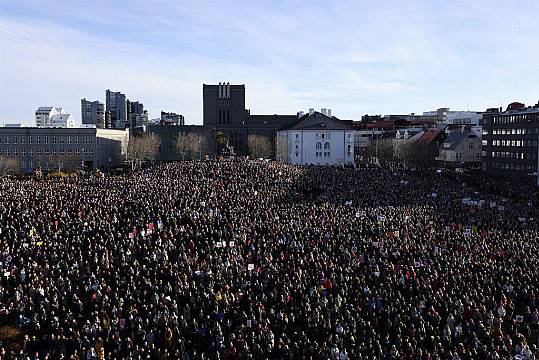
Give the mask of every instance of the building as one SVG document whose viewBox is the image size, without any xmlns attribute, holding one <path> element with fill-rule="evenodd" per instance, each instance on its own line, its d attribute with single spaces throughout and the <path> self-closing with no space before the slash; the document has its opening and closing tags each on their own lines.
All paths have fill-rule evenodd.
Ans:
<svg viewBox="0 0 539 360">
<path fill-rule="evenodd" d="M 318 112 L 311 112 L 301 117 L 299 122 L 288 130 L 278 131 L 276 143 L 277 151 L 277 160 L 283 162 L 294 164 L 303 165 L 311 164 L 318 165 L 341 165 L 352 164 L 354 161 L 354 130 L 350 125 L 334 117 L 331 117 Z"/>
<path fill-rule="evenodd" d="M 148 115 L 146 109 L 145 111 L 142 103 L 138 101 L 134 102 L 127 100 L 127 115 L 128 123 L 127 127 L 131 128 L 144 126 L 148 124 Z"/>
<path fill-rule="evenodd" d="M 106 128 L 105 115 L 105 105 L 98 101 L 90 101 L 83 98 L 81 101 L 81 121 L 82 125 L 94 125 L 98 128 Z"/>
<path fill-rule="evenodd" d="M 36 127 L 47 128 L 71 128 L 75 127 L 75 121 L 72 115 L 65 112 L 64 108 L 46 107 L 39 107 L 35 112 L 35 119 Z"/>
<path fill-rule="evenodd" d="M 245 85 L 231 85 L 228 83 L 220 83 L 217 85 L 203 85 L 203 125 L 211 130 L 215 133 L 223 133 L 234 150 L 237 155 L 247 155 L 249 152 L 247 139 L 250 134 L 254 134 L 268 137 L 274 147 L 275 136 L 277 131 L 290 127 L 298 122 L 298 115 L 251 115 L 249 110 L 245 109 Z"/>
<path fill-rule="evenodd" d="M 245 85 L 230 85 L 230 83 L 220 83 L 217 85 L 209 85 L 203 84 L 203 124 L 207 126 L 212 126 L 228 124 L 242 124 L 246 118 L 245 101 Z"/>
<path fill-rule="evenodd" d="M 474 131 L 467 129 L 466 130 L 464 124 L 459 131 L 457 130 L 449 132 L 439 149 L 437 160 L 447 167 L 475 166 L 479 166 L 481 162 L 481 139 Z"/>
<path fill-rule="evenodd" d="M 533 181 L 539 185 L 539 179 L 536 175 L 538 170 L 539 105 L 527 107 L 523 104 L 515 102 L 509 105 L 504 112 L 497 109 L 489 109 L 483 115 L 483 134 L 482 143 L 483 147 L 482 158 L 482 169 L 489 174 L 527 181 Z"/>
<path fill-rule="evenodd" d="M 181 150 L 179 147 L 178 140 L 179 136 L 184 136 L 188 134 L 196 134 L 201 141 L 200 148 L 200 154 L 213 156 L 216 154 L 215 145 L 215 135 L 210 128 L 198 125 L 178 125 L 174 126 L 164 125 L 155 125 L 151 124 L 146 127 L 147 133 L 156 135 L 160 141 L 159 153 L 157 155 L 157 161 L 172 161 L 183 160 Z"/>
<path fill-rule="evenodd" d="M 0 128 L 0 155 L 14 159 L 18 162 L 20 171 L 30 173 L 37 169 L 48 170 L 74 170 L 81 169 L 92 170 L 98 168 L 106 168 L 113 167 L 123 164 L 129 136 L 127 131 L 91 128 L 49 128 L 24 127 L 20 128 Z"/>
<path fill-rule="evenodd" d="M 164 125 L 185 125 L 185 119 L 183 115 L 172 112 L 167 112 L 161 111 L 161 116 L 159 122 L 159 124 Z"/>
<path fill-rule="evenodd" d="M 468 125 L 479 125 L 481 121 L 482 117 L 482 113 L 478 112 L 462 111 L 450 111 L 449 108 L 440 108 L 434 111 L 423 112 L 423 115 L 417 116 L 427 120 L 432 120 L 439 124 L 445 124 Z"/>
<path fill-rule="evenodd" d="M 108 89 L 106 91 L 106 109 L 109 119 L 105 122 L 108 124 L 107 128 L 118 129 L 125 129 L 127 126 L 127 102 L 125 94 L 118 92 L 113 92 Z"/>
</svg>

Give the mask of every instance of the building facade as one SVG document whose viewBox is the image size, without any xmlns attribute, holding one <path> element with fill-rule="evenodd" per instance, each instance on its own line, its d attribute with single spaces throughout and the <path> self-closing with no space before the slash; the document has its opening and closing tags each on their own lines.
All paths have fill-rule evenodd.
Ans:
<svg viewBox="0 0 539 360">
<path fill-rule="evenodd" d="M 45 128 L 71 128 L 75 127 L 75 121 L 72 115 L 65 112 L 64 108 L 46 107 L 39 107 L 35 112 L 35 121 L 36 127 Z"/>
<path fill-rule="evenodd" d="M 114 92 L 108 89 L 106 91 L 106 110 L 109 115 L 110 119 L 108 123 L 110 128 L 117 129 L 125 129 L 127 125 L 127 105 L 126 96 L 120 92 Z"/>
<path fill-rule="evenodd" d="M 105 105 L 98 101 L 90 101 L 83 98 L 81 101 L 81 121 L 82 125 L 93 125 L 98 128 L 105 128 L 106 125 L 105 120 Z"/>
<path fill-rule="evenodd" d="M 148 124 L 148 115 L 146 109 L 145 111 L 142 103 L 137 101 L 134 102 L 127 100 L 127 116 L 128 122 L 127 127 L 131 128 L 144 126 Z"/>
<path fill-rule="evenodd" d="M 161 111 L 161 115 L 160 117 L 159 124 L 164 125 L 185 125 L 185 119 L 183 115 L 172 112 L 167 112 Z"/>
<path fill-rule="evenodd" d="M 81 169 L 92 170 L 98 168 L 108 168 L 123 164 L 129 136 L 127 131 L 91 128 L 45 128 L 26 127 L 22 128 L 0 128 L 0 155 L 16 160 L 19 166 L 19 171 L 30 173 L 37 169 L 48 171 L 59 170 L 74 170 Z"/>
<path fill-rule="evenodd" d="M 532 107 L 528 107 L 520 103 L 511 103 L 503 113 L 492 109 L 483 114 L 483 134 L 482 143 L 483 147 L 482 158 L 482 169 L 491 175 L 500 176 L 538 183 L 536 174 L 538 170 L 539 110 L 539 103 Z"/>
<path fill-rule="evenodd" d="M 222 132 L 237 155 L 246 155 L 249 153 L 248 144 L 248 136 L 254 134 L 267 137 L 272 144 L 273 149 L 275 147 L 274 140 L 277 131 L 291 126 L 297 123 L 298 119 L 297 115 L 251 115 L 249 110 L 245 109 L 245 85 L 231 85 L 228 83 L 220 83 L 217 85 L 203 85 L 203 125 L 215 133 Z"/>
<path fill-rule="evenodd" d="M 276 157 L 278 161 L 298 165 L 345 165 L 354 163 L 354 135 L 355 131 L 347 124 L 334 117 L 330 117 L 321 113 L 315 112 L 303 116 L 297 124 L 287 130 L 277 132 L 277 136 L 276 145 L 277 153 Z"/>
<path fill-rule="evenodd" d="M 465 130 L 463 125 L 462 130 L 456 130 L 449 133 L 441 145 L 439 149 L 437 160 L 446 167 L 456 167 L 467 166 L 469 167 L 480 166 L 481 162 L 481 138 L 474 132 L 470 130 Z"/>
<path fill-rule="evenodd" d="M 205 155 L 214 156 L 216 152 L 215 149 L 215 135 L 210 128 L 202 126 L 192 125 L 149 125 L 145 128 L 147 133 L 156 135 L 159 138 L 160 142 L 159 152 L 157 156 L 157 161 L 177 161 L 183 159 L 181 152 L 181 145 L 178 144 L 178 137 L 190 134 L 195 134 L 201 142 L 200 145 L 200 154 Z"/>
</svg>

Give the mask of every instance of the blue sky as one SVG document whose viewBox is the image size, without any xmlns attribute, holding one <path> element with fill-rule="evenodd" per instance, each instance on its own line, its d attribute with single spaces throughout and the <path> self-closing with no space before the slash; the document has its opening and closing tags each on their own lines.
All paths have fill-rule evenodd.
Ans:
<svg viewBox="0 0 539 360">
<path fill-rule="evenodd" d="M 202 83 L 211 84 L 221 81 L 246 85 L 246 105 L 255 114 L 291 114 L 310 108 L 333 108 L 333 114 L 344 119 L 358 119 L 364 114 L 417 113 L 443 107 L 481 111 L 489 107 L 499 107 L 517 99 L 531 106 L 539 101 L 539 1 L 475 1 L 471 0 L 385 1 L 280 0 L 264 1 L 168 1 L 148 0 L 126 1 L 54 1 L 0 0 L 0 114 L 0 122 L 33 124 L 33 113 L 38 106 L 64 106 L 80 123 L 80 98 L 104 101 L 105 88 L 123 92 L 132 100 L 142 101 L 153 119 L 163 110 L 183 113 L 190 124 L 202 124 Z"/>
</svg>

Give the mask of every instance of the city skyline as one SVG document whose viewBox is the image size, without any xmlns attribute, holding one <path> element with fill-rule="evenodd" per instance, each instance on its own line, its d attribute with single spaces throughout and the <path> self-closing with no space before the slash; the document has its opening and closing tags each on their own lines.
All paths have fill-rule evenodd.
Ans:
<svg viewBox="0 0 539 360">
<path fill-rule="evenodd" d="M 359 120 L 363 114 L 418 113 L 443 107 L 459 110 L 483 111 L 488 107 L 502 107 L 515 100 L 534 105 L 538 99 L 539 50 L 534 15 L 539 12 L 539 3 L 531 1 L 514 1 L 510 4 L 499 1 L 469 1 L 463 2 L 417 1 L 374 4 L 367 2 L 277 1 L 270 4 L 206 1 L 191 3 L 131 1 L 127 3 L 96 1 L 82 5 L 64 1 L 50 1 L 46 7 L 36 1 L 0 2 L 0 45 L 11 54 L 0 59 L 0 77 L 2 81 L 0 119 L 2 123 L 20 122 L 31 126 L 35 110 L 40 106 L 62 106 L 81 123 L 80 98 L 105 102 L 105 88 L 121 92 L 144 103 L 150 118 L 157 118 L 162 110 L 184 114 L 188 124 L 202 124 L 202 84 L 216 84 L 221 81 L 246 85 L 246 105 L 253 114 L 291 114 L 309 108 L 331 108 L 338 118 Z"/>
</svg>

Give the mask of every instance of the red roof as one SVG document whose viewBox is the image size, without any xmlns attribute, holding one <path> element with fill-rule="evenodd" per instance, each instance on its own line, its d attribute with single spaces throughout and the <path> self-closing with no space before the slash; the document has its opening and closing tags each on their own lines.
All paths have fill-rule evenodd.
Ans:
<svg viewBox="0 0 539 360">
<path fill-rule="evenodd" d="M 441 131 L 442 130 L 428 130 L 430 131 L 426 131 L 418 140 L 419 143 L 424 144 L 429 144 L 434 140 L 437 138 Z"/>
</svg>

